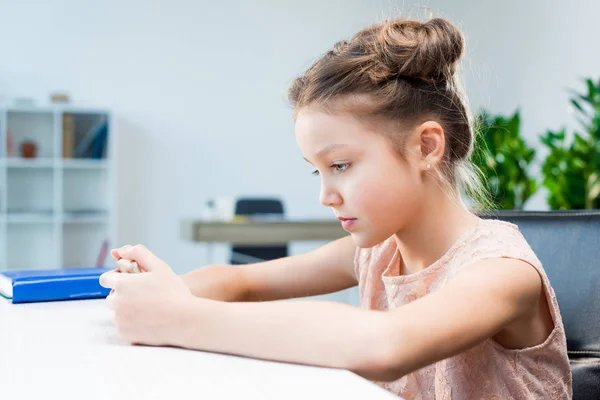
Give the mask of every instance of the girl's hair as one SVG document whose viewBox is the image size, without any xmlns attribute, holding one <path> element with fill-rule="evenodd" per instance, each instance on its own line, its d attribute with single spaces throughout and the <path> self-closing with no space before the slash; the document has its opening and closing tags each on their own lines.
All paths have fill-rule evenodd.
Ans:
<svg viewBox="0 0 600 400">
<path fill-rule="evenodd" d="M 375 120 L 393 122 L 397 128 L 410 128 L 429 119 L 437 121 L 445 131 L 446 149 L 443 161 L 436 171 L 441 182 L 447 188 L 463 191 L 480 205 L 487 205 L 486 192 L 470 159 L 473 150 L 474 138 L 471 115 L 460 89 L 457 71 L 458 64 L 464 52 L 464 37 L 458 29 L 445 19 L 435 18 L 424 22 L 405 19 L 392 19 L 364 28 L 348 41 L 339 42 L 294 81 L 287 94 L 295 112 L 306 106 L 319 106 L 325 110 L 338 109 Z M 399 133 L 401 129 L 383 130 L 403 158 L 406 136 Z"/>
</svg>

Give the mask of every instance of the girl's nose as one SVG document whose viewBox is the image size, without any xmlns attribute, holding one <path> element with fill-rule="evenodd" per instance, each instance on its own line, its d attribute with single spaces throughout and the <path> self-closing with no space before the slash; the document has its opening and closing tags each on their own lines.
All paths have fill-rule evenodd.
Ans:
<svg viewBox="0 0 600 400">
<path fill-rule="evenodd" d="M 338 191 L 322 183 L 319 199 L 321 204 L 327 207 L 339 206 L 342 202 L 342 198 Z"/>
</svg>

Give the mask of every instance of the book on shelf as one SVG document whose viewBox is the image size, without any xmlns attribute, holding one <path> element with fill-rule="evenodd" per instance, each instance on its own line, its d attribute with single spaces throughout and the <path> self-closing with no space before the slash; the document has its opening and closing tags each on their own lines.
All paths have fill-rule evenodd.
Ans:
<svg viewBox="0 0 600 400">
<path fill-rule="evenodd" d="M 103 158 L 106 146 L 108 135 L 108 122 L 105 117 L 92 126 L 77 145 L 74 150 L 73 155 L 76 158 L 88 158 L 99 159 Z"/>
<path fill-rule="evenodd" d="M 74 116 L 71 114 L 63 114 L 63 158 L 68 159 L 73 158 L 73 154 L 75 137 L 75 133 Z"/>
<path fill-rule="evenodd" d="M 90 153 L 90 158 L 95 159 L 102 159 L 104 155 L 108 134 L 108 127 L 106 122 L 99 131 L 96 136 L 92 145 Z"/>
</svg>

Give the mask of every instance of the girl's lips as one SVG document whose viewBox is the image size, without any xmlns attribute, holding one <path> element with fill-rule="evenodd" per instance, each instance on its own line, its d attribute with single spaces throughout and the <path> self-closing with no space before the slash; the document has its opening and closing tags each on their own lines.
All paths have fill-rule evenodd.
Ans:
<svg viewBox="0 0 600 400">
<path fill-rule="evenodd" d="M 351 229 L 355 224 L 357 220 L 358 219 L 353 218 L 351 219 L 340 219 L 342 224 L 343 229 L 347 230 L 345 231 L 350 231 Z"/>
</svg>

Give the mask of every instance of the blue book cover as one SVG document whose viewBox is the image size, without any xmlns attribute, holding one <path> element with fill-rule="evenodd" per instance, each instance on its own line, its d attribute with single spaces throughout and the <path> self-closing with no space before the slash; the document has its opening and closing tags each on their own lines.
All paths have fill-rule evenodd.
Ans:
<svg viewBox="0 0 600 400">
<path fill-rule="evenodd" d="M 10 300 L 14 303 L 20 303 L 65 300 L 74 300 L 96 298 L 104 298 L 110 293 L 110 289 L 103 288 L 99 283 L 99 276 L 114 268 L 92 267 L 72 268 L 46 270 L 33 270 L 0 272 L 0 295 Z"/>
<path fill-rule="evenodd" d="M 95 159 L 102 159 L 106 145 L 108 132 L 108 128 L 107 124 L 103 124 L 96 136 L 92 145 L 90 156 L 90 158 Z"/>
</svg>

